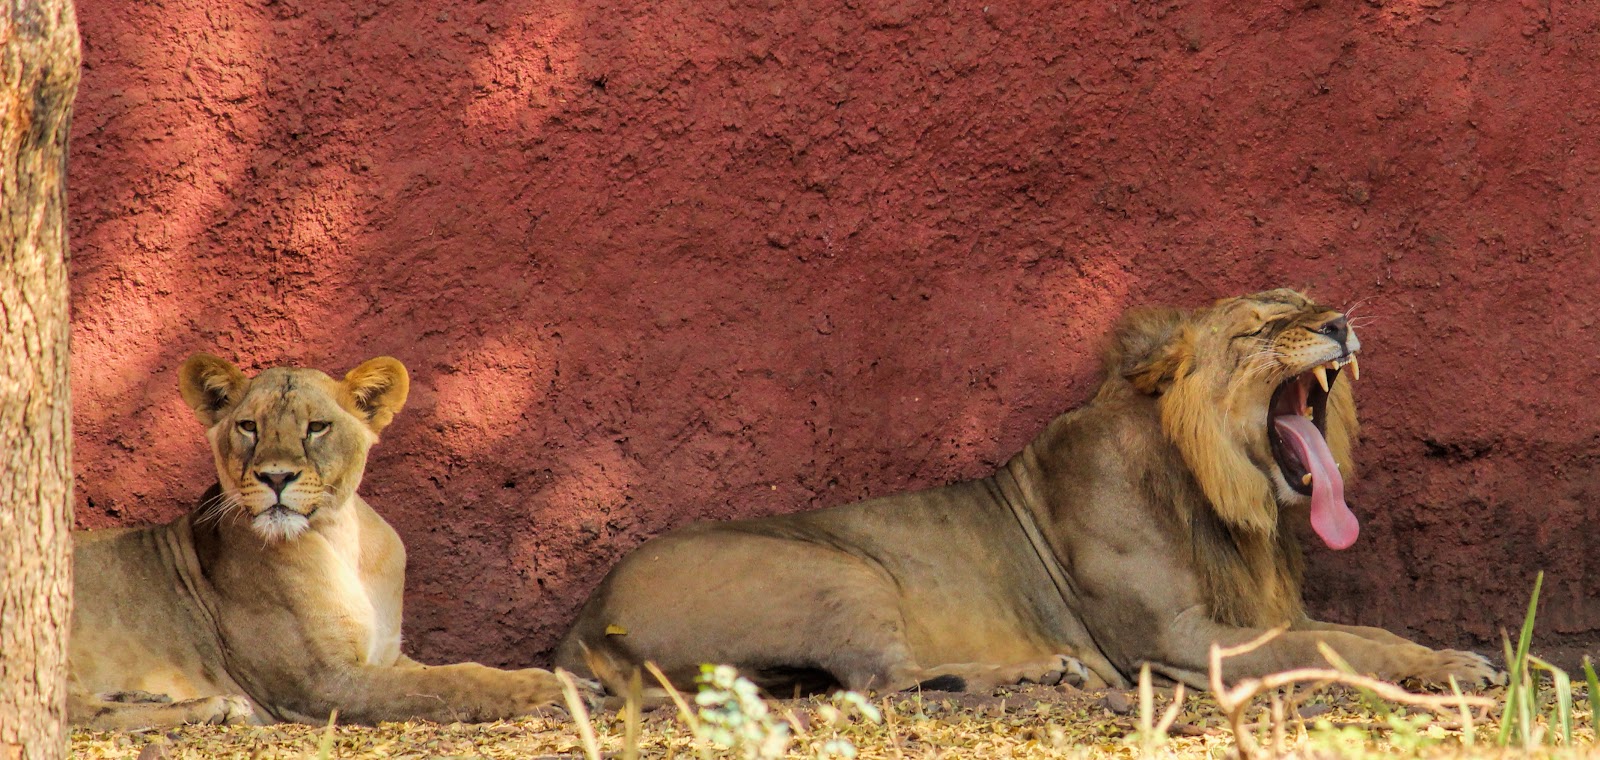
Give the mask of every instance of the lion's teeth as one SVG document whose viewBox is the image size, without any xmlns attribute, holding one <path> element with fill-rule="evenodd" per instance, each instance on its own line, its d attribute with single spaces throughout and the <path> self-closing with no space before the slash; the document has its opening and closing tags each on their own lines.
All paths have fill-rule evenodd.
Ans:
<svg viewBox="0 0 1600 760">
<path fill-rule="evenodd" d="M 1311 473 L 1307 473 L 1302 476 L 1301 481 L 1302 485 L 1309 485 L 1313 482 L 1313 477 Z"/>
<path fill-rule="evenodd" d="M 1325 393 L 1329 391 L 1330 386 L 1328 381 L 1326 367 L 1323 365 L 1317 365 L 1312 371 L 1322 389 Z"/>
<path fill-rule="evenodd" d="M 1359 380 L 1359 367 L 1356 356 L 1353 355 L 1349 357 L 1348 365 L 1350 369 L 1352 380 L 1355 381 Z"/>
<path fill-rule="evenodd" d="M 1314 419 L 1314 413 L 1312 409 L 1308 407 L 1301 410 L 1301 415 L 1308 419 Z"/>
</svg>

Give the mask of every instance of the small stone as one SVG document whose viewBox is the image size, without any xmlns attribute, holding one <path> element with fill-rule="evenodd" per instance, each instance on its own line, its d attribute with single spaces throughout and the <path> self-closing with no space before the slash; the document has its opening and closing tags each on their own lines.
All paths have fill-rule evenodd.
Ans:
<svg viewBox="0 0 1600 760">
<path fill-rule="evenodd" d="M 1331 711 L 1332 707 L 1324 703 L 1315 703 L 1301 706 L 1298 710 L 1299 716 L 1303 719 L 1310 719 L 1322 715 Z"/>
<path fill-rule="evenodd" d="M 1129 714 L 1132 710 L 1132 704 L 1125 694 L 1119 691 L 1109 691 L 1105 696 L 1102 703 L 1105 708 L 1116 714 L 1121 715 Z"/>
</svg>

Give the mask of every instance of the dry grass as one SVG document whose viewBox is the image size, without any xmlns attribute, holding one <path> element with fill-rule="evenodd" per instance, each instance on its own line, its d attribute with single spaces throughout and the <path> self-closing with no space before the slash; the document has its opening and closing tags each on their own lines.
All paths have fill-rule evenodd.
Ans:
<svg viewBox="0 0 1600 760">
<path fill-rule="evenodd" d="M 1225 686 L 1220 679 L 1223 660 L 1259 647 L 1281 633 L 1278 629 L 1240 647 L 1210 650 L 1212 694 L 1196 696 L 1152 687 L 1146 669 L 1135 692 L 1038 686 L 1002 690 L 993 694 L 899 693 L 870 704 L 823 698 L 764 701 L 729 668 L 707 668 L 698 713 L 685 696 L 669 688 L 671 700 L 640 715 L 640 674 L 629 683 L 628 709 L 590 715 L 568 677 L 568 703 L 578 720 L 550 716 L 482 725 L 411 723 L 365 726 L 190 727 L 170 732 L 73 734 L 74 757 L 173 760 L 180 758 L 619 758 L 767 758 L 760 748 L 787 747 L 784 757 L 861 759 L 1056 758 L 1380 758 L 1599 757 L 1600 680 L 1586 658 L 1580 682 L 1529 653 L 1542 577 L 1540 573 L 1516 647 L 1506 642 L 1509 684 L 1477 694 L 1420 694 L 1354 674 L 1332 650 L 1322 652 L 1332 667 L 1295 670 Z M 735 734 L 747 729 L 778 742 L 747 741 L 740 750 L 726 750 L 709 741 L 732 716 Z M 647 664 L 661 684 L 667 679 Z"/>
<path fill-rule="evenodd" d="M 796 736 L 787 757 L 818 758 L 828 739 L 847 738 L 863 760 L 880 758 L 1135 757 L 1222 758 L 1236 756 L 1236 742 L 1227 718 L 1210 695 L 1185 698 L 1173 719 L 1171 737 L 1160 743 L 1140 740 L 1141 713 L 1139 692 L 1080 691 L 1072 688 L 1029 687 L 987 695 L 937 693 L 903 694 L 879 701 L 885 720 L 879 725 L 857 718 L 828 723 L 825 701 L 813 699 L 773 702 L 775 714 L 788 721 Z M 190 727 L 178 731 L 125 734 L 77 732 L 72 742 L 73 756 L 87 758 L 230 758 L 316 758 L 323 755 L 323 741 L 328 738 L 327 758 L 585 758 L 584 744 L 573 722 L 563 717 L 536 718 L 484 725 L 409 723 L 369 727 L 335 726 L 332 731 L 314 726 Z M 1262 755 L 1273 754 L 1274 733 L 1281 733 L 1281 751 L 1301 757 L 1501 757 L 1506 753 L 1492 745 L 1498 725 L 1493 717 L 1475 726 L 1476 744 L 1465 748 L 1459 721 L 1413 716 L 1343 686 L 1333 686 L 1299 702 L 1298 715 L 1279 699 L 1282 720 L 1273 721 L 1272 699 L 1262 698 L 1246 712 L 1245 730 L 1252 732 Z M 671 704 L 645 712 L 639 747 L 642 757 L 740 757 L 697 741 Z M 623 756 L 624 716 L 608 711 L 591 717 L 600 749 L 605 756 Z M 1573 748 L 1543 748 L 1515 755 L 1591 756 L 1594 739 L 1585 714 Z M 1150 709 L 1157 722 L 1173 701 L 1171 690 L 1154 689 Z M 1500 701 L 1499 689 L 1484 694 Z"/>
</svg>

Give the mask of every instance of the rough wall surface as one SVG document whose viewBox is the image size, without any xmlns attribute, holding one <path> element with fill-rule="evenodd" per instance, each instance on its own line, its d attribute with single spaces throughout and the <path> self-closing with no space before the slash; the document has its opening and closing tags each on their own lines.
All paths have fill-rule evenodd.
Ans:
<svg viewBox="0 0 1600 760">
<path fill-rule="evenodd" d="M 342 3 L 325 0 L 85 0 L 80 5 L 85 62 L 72 154 L 78 525 L 85 528 L 169 519 L 212 482 L 201 431 L 176 394 L 175 367 L 195 349 L 227 354 L 250 370 L 286 362 L 341 372 L 373 354 L 395 354 L 413 370 L 413 399 L 375 451 L 363 491 L 410 545 L 407 647 L 421 658 L 539 664 L 608 565 L 645 538 L 685 521 L 808 509 L 985 474 L 1093 388 L 1097 340 L 1123 307 L 1155 301 L 1188 305 L 1277 284 L 1300 285 L 1363 316 L 1364 473 L 1350 500 L 1365 522 L 1361 542 L 1344 554 L 1312 549 L 1311 607 L 1333 619 L 1394 627 L 1429 642 L 1496 646 L 1499 627 L 1518 620 L 1536 569 L 1550 571 L 1542 635 L 1592 643 L 1600 630 L 1599 487 L 1600 269 L 1595 214 L 1600 211 L 1600 3 L 1424 0 L 1237 2 L 522 0 Z"/>
</svg>

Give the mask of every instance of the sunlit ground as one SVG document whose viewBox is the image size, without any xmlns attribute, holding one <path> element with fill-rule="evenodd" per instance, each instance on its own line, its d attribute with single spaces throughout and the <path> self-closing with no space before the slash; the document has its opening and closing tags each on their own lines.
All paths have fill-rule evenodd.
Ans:
<svg viewBox="0 0 1600 760">
<path fill-rule="evenodd" d="M 671 702 L 643 712 L 636 748 L 641 757 L 726 758 L 765 757 L 964 758 L 1140 757 L 1221 758 L 1235 756 L 1237 744 L 1231 727 L 1210 696 L 1186 697 L 1164 736 L 1141 739 L 1141 724 L 1158 725 L 1172 703 L 1171 690 L 1155 689 L 1147 713 L 1137 692 L 1080 691 L 1072 688 L 1035 686 L 983 695 L 932 692 L 875 700 L 875 711 L 825 698 L 765 702 L 766 716 L 744 713 L 741 726 L 696 720 L 700 735 Z M 1247 710 L 1246 730 L 1254 733 L 1255 757 L 1497 757 L 1509 755 L 1597 756 L 1586 689 L 1580 684 L 1571 689 L 1571 745 L 1566 745 L 1558 689 L 1541 689 L 1528 732 L 1518 729 L 1501 744 L 1498 709 L 1474 718 L 1470 738 L 1459 713 L 1407 712 L 1342 686 L 1280 696 L 1280 719 L 1274 720 L 1270 699 L 1262 696 Z M 529 758 L 590 756 L 575 722 L 564 716 L 479 725 L 411 723 L 361 726 L 188 727 L 178 731 L 110 734 L 76 733 L 72 746 L 74 756 L 88 758 L 276 758 Z M 603 712 L 592 717 L 596 745 L 602 757 L 628 758 L 626 718 L 618 712 Z M 1503 688 L 1481 692 L 1504 705 Z"/>
</svg>

